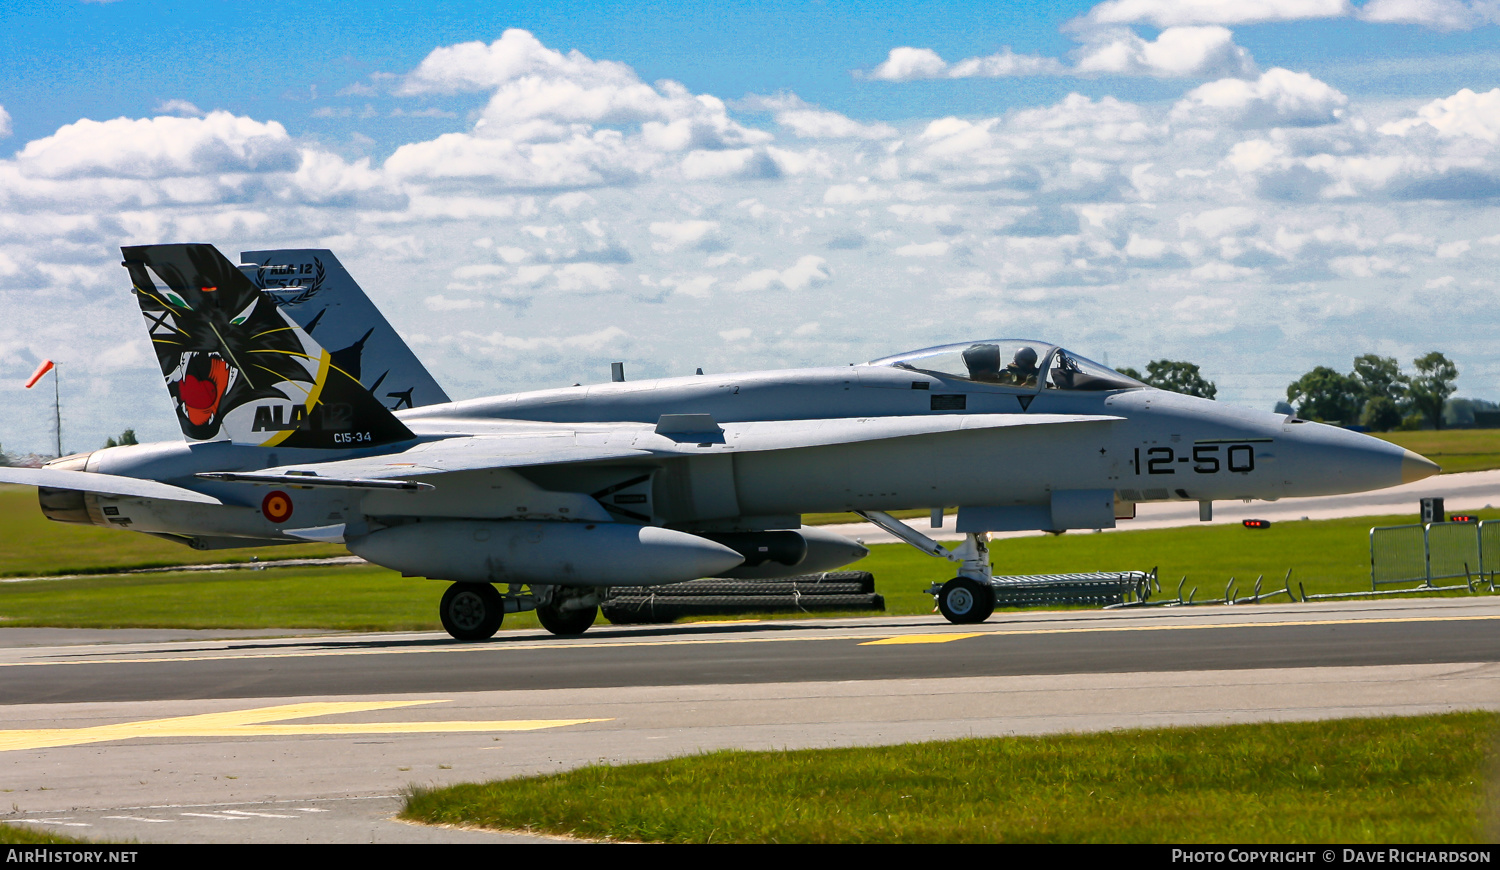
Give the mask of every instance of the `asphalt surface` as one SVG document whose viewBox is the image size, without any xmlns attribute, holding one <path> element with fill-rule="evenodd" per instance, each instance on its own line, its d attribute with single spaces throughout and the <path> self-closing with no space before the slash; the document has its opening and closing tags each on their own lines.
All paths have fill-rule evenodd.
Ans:
<svg viewBox="0 0 1500 870">
<path fill-rule="evenodd" d="M 88 633 L 0 629 L 0 777 L 12 810 L 0 820 L 89 836 L 177 842 L 459 842 L 504 840 L 508 835 L 418 827 L 390 820 L 406 787 L 556 771 L 586 763 L 646 760 L 723 747 L 778 748 L 881 744 L 969 736 L 1436 712 L 1500 706 L 1500 597 L 1441 599 L 1002 614 L 979 626 L 951 626 L 938 616 L 649 627 L 597 627 L 578 639 L 553 638 L 538 632 L 504 632 L 487 643 L 463 644 L 429 633 L 272 638 Z"/>
</svg>

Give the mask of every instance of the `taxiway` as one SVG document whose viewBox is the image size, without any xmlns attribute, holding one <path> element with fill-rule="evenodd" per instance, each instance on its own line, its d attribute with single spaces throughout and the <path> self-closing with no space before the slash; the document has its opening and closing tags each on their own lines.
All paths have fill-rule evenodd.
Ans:
<svg viewBox="0 0 1500 870">
<path fill-rule="evenodd" d="M 1500 598 L 1481 598 L 1005 614 L 979 626 L 953 626 L 936 617 L 782 621 L 661 627 L 597 627 L 578 639 L 561 639 L 535 632 L 503 632 L 488 643 L 461 644 L 431 633 L 260 638 L 173 634 L 170 639 L 44 630 L 0 630 L 0 772 L 12 812 L 0 819 L 88 836 L 176 842 L 431 842 L 494 839 L 503 835 L 416 827 L 390 820 L 406 787 L 555 771 L 593 762 L 626 763 L 724 747 L 760 749 L 881 744 L 961 737 L 1253 721 L 1277 721 L 1500 708 Z"/>
</svg>

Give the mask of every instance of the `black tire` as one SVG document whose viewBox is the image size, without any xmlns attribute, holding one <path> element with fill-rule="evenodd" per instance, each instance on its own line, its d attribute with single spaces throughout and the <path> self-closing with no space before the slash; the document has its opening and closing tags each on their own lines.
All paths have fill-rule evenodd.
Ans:
<svg viewBox="0 0 1500 870">
<path fill-rule="evenodd" d="M 446 631 L 456 639 L 468 641 L 484 640 L 493 636 L 501 626 L 504 615 L 504 599 L 494 586 L 486 583 L 454 583 L 445 591 L 440 604 L 440 619 Z"/>
<path fill-rule="evenodd" d="M 552 605 L 543 605 L 536 608 L 537 616 L 543 627 L 554 635 L 567 636 L 580 635 L 593 625 L 600 609 L 596 606 L 575 609 L 561 610 Z"/>
<path fill-rule="evenodd" d="M 965 577 L 957 577 L 944 584 L 938 595 L 938 606 L 941 613 L 952 624 L 972 624 L 984 622 L 994 612 L 995 600 L 993 588 L 987 584 Z"/>
</svg>

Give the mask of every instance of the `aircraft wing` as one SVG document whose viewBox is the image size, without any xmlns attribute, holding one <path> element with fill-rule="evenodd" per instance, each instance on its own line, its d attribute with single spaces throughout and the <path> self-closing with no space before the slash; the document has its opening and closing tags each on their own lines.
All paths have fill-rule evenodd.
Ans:
<svg viewBox="0 0 1500 870">
<path fill-rule="evenodd" d="M 115 496 L 151 498 L 214 505 L 223 504 L 218 498 L 184 488 L 156 481 L 101 473 L 41 468 L 0 467 L 0 483 L 21 484 L 47 488 L 90 492 Z"/>
<path fill-rule="evenodd" d="M 1039 426 L 1089 425 L 1124 419 L 1106 415 L 989 414 L 850 418 L 727 423 L 720 426 L 706 415 L 664 415 L 657 424 L 629 423 L 564 425 L 520 423 L 507 433 L 506 426 L 486 425 L 487 434 L 451 437 L 422 443 L 399 452 L 347 460 L 294 465 L 254 472 L 202 473 L 198 477 L 284 485 L 382 489 L 380 481 L 419 480 L 453 472 L 588 462 L 630 460 L 819 447 L 968 430 Z"/>
<path fill-rule="evenodd" d="M 303 464 L 254 472 L 208 472 L 196 474 L 199 478 L 307 487 L 333 487 L 355 489 L 408 489 L 431 488 L 430 483 L 395 483 L 455 472 L 609 460 L 651 458 L 653 452 L 627 446 L 579 445 L 572 430 L 563 430 L 547 435 L 530 435 L 514 437 L 492 435 L 457 437 L 424 443 L 398 453 L 347 460 Z"/>
<path fill-rule="evenodd" d="M 1119 421 L 1122 417 L 1099 415 L 1024 414 L 965 414 L 961 415 L 898 416 L 728 423 L 722 426 L 724 445 L 737 452 L 776 450 L 835 445 L 970 430 L 1020 427 L 1073 425 Z M 673 447 L 652 443 L 657 450 L 692 454 L 702 453 L 694 443 L 673 440 Z M 674 439 L 675 433 L 660 433 L 657 439 Z"/>
</svg>

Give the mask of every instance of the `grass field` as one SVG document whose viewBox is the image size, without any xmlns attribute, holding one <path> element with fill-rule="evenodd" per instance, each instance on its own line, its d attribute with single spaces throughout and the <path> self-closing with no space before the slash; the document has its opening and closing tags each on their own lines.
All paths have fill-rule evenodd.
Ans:
<svg viewBox="0 0 1500 870">
<path fill-rule="evenodd" d="M 660 762 L 616 767 L 594 766 L 547 776 L 412 792 L 402 817 L 417 821 L 648 842 L 735 842 L 930 843 L 934 842 L 1357 843 L 1491 843 L 1497 830 L 1486 784 L 1493 776 L 1499 714 L 1462 713 L 1439 716 L 1122 731 L 1101 734 L 979 739 L 885 747 L 772 752 L 726 751 Z"/>
<path fill-rule="evenodd" d="M 309 544 L 212 551 L 198 551 L 177 543 L 139 533 L 127 533 L 117 529 L 54 522 L 45 518 L 38 509 L 36 489 L 24 486 L 0 485 L 0 577 L 29 576 L 112 571 L 129 568 L 250 561 L 254 557 L 263 560 L 348 555 L 341 545 Z"/>
<path fill-rule="evenodd" d="M 85 844 L 93 841 L 55 834 L 45 830 L 33 828 L 23 825 L 13 825 L 0 823 L 0 844 L 9 845 L 73 844 Z"/>
<path fill-rule="evenodd" d="M 1377 433 L 1378 437 L 1419 453 L 1441 466 L 1443 473 L 1467 472 L 1500 468 L 1500 429 L 1465 429 L 1461 430 L 1428 430 L 1405 432 Z"/>
</svg>

